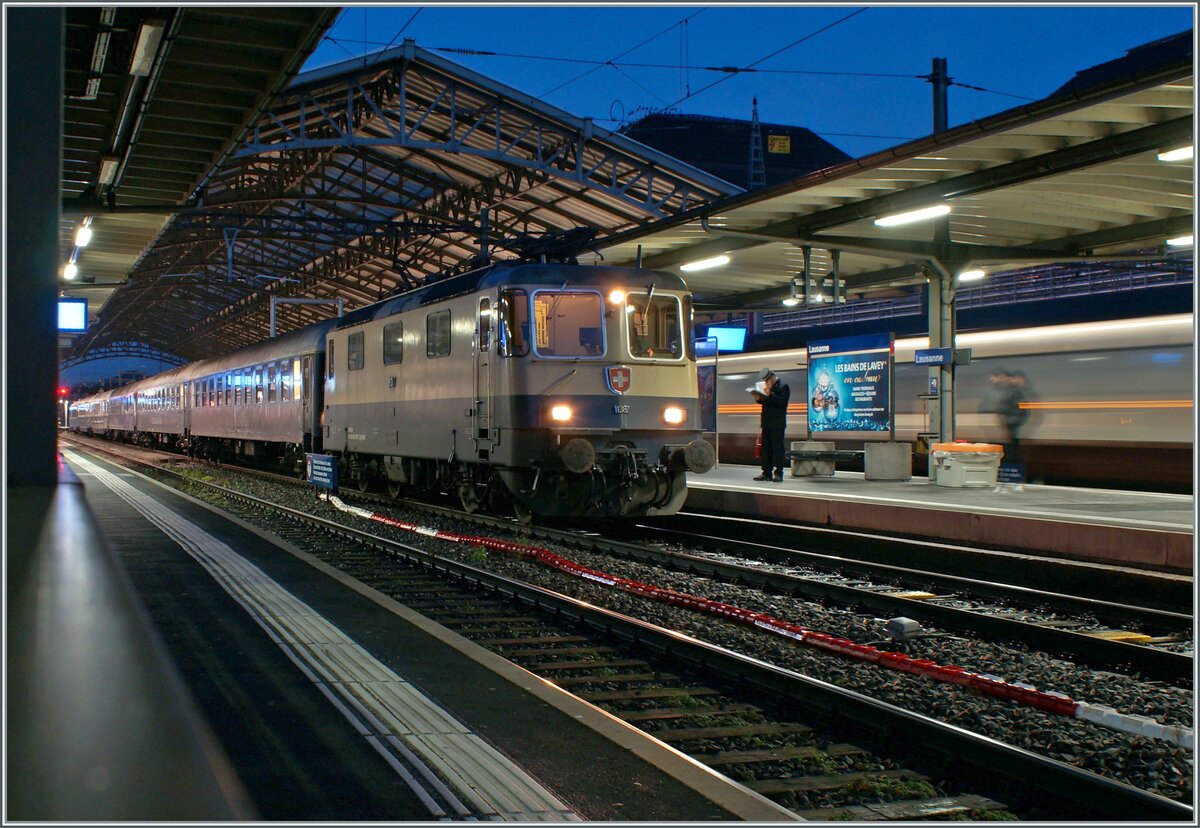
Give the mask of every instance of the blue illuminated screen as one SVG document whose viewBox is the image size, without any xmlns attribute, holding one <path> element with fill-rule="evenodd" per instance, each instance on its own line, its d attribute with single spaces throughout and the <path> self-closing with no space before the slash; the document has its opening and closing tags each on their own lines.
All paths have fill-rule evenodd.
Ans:
<svg viewBox="0 0 1200 828">
<path fill-rule="evenodd" d="M 731 327 L 709 326 L 705 335 L 717 338 L 717 346 L 720 351 L 732 352 L 744 350 L 747 329 L 739 327 Z"/>
<path fill-rule="evenodd" d="M 58 330 L 62 332 L 85 332 L 87 323 L 87 299 L 58 299 Z"/>
</svg>

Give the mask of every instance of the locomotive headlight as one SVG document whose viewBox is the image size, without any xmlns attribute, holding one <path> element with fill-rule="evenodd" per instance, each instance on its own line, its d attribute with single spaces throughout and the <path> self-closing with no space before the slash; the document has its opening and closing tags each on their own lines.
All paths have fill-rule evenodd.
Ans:
<svg viewBox="0 0 1200 828">
<path fill-rule="evenodd" d="M 550 412 L 550 416 L 553 421 L 560 422 L 568 422 L 572 417 L 572 409 L 566 405 L 560 404 L 552 407 Z"/>
<path fill-rule="evenodd" d="M 625 301 L 626 297 L 625 291 L 620 289 L 613 289 L 608 296 L 608 301 L 614 305 L 619 305 Z"/>
<path fill-rule="evenodd" d="M 663 410 L 663 421 L 670 425 L 681 425 L 686 419 L 686 410 L 677 406 L 669 406 Z"/>
</svg>

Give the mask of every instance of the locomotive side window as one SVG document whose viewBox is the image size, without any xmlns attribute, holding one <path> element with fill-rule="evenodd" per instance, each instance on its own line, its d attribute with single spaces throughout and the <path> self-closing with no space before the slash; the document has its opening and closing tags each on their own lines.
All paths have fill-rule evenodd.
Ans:
<svg viewBox="0 0 1200 828">
<path fill-rule="evenodd" d="M 484 353 L 488 351 L 490 347 L 492 332 L 492 312 L 490 299 L 485 297 L 480 300 L 479 307 L 479 318 L 478 349 L 480 353 Z"/>
<path fill-rule="evenodd" d="M 451 311 L 447 309 L 427 315 L 426 320 L 427 330 L 426 335 L 427 357 L 442 357 L 450 354 L 451 346 Z"/>
<path fill-rule="evenodd" d="M 604 327 L 603 302 L 599 293 L 578 291 L 537 291 L 534 295 L 533 309 L 534 349 L 539 356 L 574 358 L 600 357 L 604 352 L 603 331 Z"/>
<path fill-rule="evenodd" d="M 691 295 L 683 297 L 683 310 L 684 332 L 683 340 L 687 357 L 691 360 L 696 360 L 695 341 L 694 316 L 694 308 Z"/>
<path fill-rule="evenodd" d="M 328 378 L 331 382 L 335 376 L 335 366 L 336 362 L 335 357 L 335 343 L 332 338 L 328 340 L 326 361 L 327 360 L 328 374 Z"/>
<path fill-rule="evenodd" d="M 629 294 L 627 299 L 629 343 L 630 353 L 634 358 L 657 359 L 680 359 L 683 354 L 683 332 L 679 299 L 673 295 L 642 294 Z"/>
<path fill-rule="evenodd" d="M 364 369 L 365 361 L 365 333 L 361 331 L 348 335 L 347 351 L 348 367 L 351 371 Z"/>
<path fill-rule="evenodd" d="M 383 364 L 388 365 L 401 363 L 403 359 L 403 322 L 395 322 L 383 326 Z"/>
<path fill-rule="evenodd" d="M 500 325 L 499 332 L 500 338 L 499 351 L 502 356 L 523 356 L 528 353 L 529 329 L 529 305 L 527 292 L 518 288 L 502 291 L 499 304 Z"/>
</svg>

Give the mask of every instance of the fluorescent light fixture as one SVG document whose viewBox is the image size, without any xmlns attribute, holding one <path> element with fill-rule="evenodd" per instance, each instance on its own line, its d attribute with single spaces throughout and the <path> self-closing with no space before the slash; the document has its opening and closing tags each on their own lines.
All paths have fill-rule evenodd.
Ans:
<svg viewBox="0 0 1200 828">
<path fill-rule="evenodd" d="M 1169 239 L 1166 240 L 1166 244 L 1173 247 L 1192 246 L 1194 242 L 1194 238 L 1192 234 L 1181 236 Z"/>
<path fill-rule="evenodd" d="M 118 157 L 112 156 L 104 156 L 101 160 L 99 175 L 99 183 L 103 185 L 111 185 L 115 178 L 119 161 Z"/>
<path fill-rule="evenodd" d="M 1194 145 L 1187 146 L 1178 148 L 1171 150 L 1158 153 L 1157 158 L 1159 161 L 1168 162 L 1192 160 L 1194 155 Z"/>
<path fill-rule="evenodd" d="M 896 226 L 933 218 L 949 214 L 951 209 L 949 204 L 939 204 L 933 206 L 886 216 L 875 219 L 874 225 L 884 227 Z"/>
<path fill-rule="evenodd" d="M 135 77 L 148 75 L 152 66 L 156 52 L 164 30 L 164 22 L 160 20 L 149 20 L 143 22 L 140 27 L 134 48 L 129 71 L 130 75 Z"/>
<path fill-rule="evenodd" d="M 794 296 L 790 296 L 782 300 L 782 304 L 785 306 L 792 307 L 797 305 L 800 303 L 800 299 Z"/>
<path fill-rule="evenodd" d="M 962 272 L 958 274 L 958 280 L 960 283 L 965 282 L 972 282 L 984 280 L 986 274 L 982 269 L 970 269 Z"/>
<path fill-rule="evenodd" d="M 78 268 L 74 262 L 68 262 L 63 269 L 63 277 L 67 280 L 74 280 L 78 272 Z"/>
<path fill-rule="evenodd" d="M 708 269 L 721 266 L 726 265 L 730 262 L 730 257 L 726 255 L 720 255 L 715 257 L 694 261 L 680 266 L 680 270 L 684 272 L 690 272 Z"/>
<path fill-rule="evenodd" d="M 798 292 L 799 288 L 799 281 L 796 277 L 791 280 L 791 292 L 789 296 L 781 301 L 783 305 L 789 307 L 794 307 L 800 303 L 800 297 Z"/>
<path fill-rule="evenodd" d="M 81 247 L 86 247 L 89 243 L 91 239 L 93 231 L 88 224 L 82 224 L 77 230 L 75 241 L 76 246 Z"/>
</svg>

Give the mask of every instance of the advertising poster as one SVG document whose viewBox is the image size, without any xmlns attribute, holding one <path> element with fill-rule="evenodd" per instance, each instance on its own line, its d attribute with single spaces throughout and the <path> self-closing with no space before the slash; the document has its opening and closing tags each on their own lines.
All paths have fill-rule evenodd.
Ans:
<svg viewBox="0 0 1200 828">
<path fill-rule="evenodd" d="M 892 390 L 893 334 L 887 333 L 809 342 L 808 348 L 808 425 L 810 434 L 837 432 L 892 432 Z"/>
</svg>

